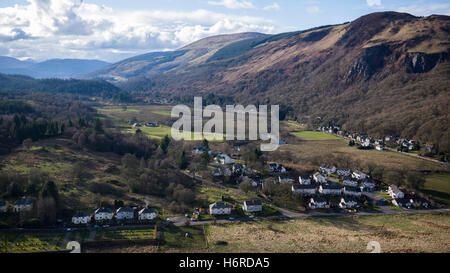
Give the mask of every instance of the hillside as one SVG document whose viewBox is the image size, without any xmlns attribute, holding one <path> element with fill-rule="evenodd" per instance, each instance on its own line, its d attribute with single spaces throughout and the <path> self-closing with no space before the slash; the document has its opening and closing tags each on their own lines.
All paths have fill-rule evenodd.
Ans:
<svg viewBox="0 0 450 273">
<path fill-rule="evenodd" d="M 315 125 L 332 123 L 342 125 L 344 129 L 378 137 L 389 135 L 412 138 L 437 145 L 440 151 L 450 151 L 449 135 L 450 73 L 450 17 L 437 15 L 417 17 L 405 13 L 387 12 L 371 13 L 347 24 L 320 27 L 308 30 L 242 40 L 222 46 L 207 58 L 195 64 L 179 65 L 175 71 L 167 70 L 163 73 L 152 67 L 151 74 L 145 69 L 141 72 L 130 64 L 131 74 L 125 70 L 115 70 L 116 75 L 130 75 L 135 78 L 121 84 L 137 96 L 170 98 L 177 102 L 191 102 L 194 94 L 210 98 L 210 102 L 231 102 L 247 104 L 279 104 L 288 116 Z M 169 56 L 181 53 L 176 51 L 163 53 Z M 156 62 L 159 57 L 151 59 Z"/>
<path fill-rule="evenodd" d="M 0 73 L 11 74 L 17 74 L 24 75 L 36 78 L 78 78 L 83 74 L 103 68 L 109 64 L 105 62 L 96 60 L 66 59 L 51 59 L 43 62 L 23 61 L 13 58 L 4 56 L 0 56 Z"/>
<path fill-rule="evenodd" d="M 144 75 L 160 74 L 170 71 L 174 72 L 183 71 L 192 66 L 204 63 L 206 61 L 221 48 L 227 45 L 237 41 L 253 38 L 265 37 L 266 35 L 259 33 L 238 33 L 240 34 L 221 35 L 205 38 L 174 51 L 162 52 L 153 52 L 133 57 L 108 66 L 102 69 L 87 74 L 87 77 L 96 78 L 101 78 L 113 80 L 123 80 Z"/>
</svg>

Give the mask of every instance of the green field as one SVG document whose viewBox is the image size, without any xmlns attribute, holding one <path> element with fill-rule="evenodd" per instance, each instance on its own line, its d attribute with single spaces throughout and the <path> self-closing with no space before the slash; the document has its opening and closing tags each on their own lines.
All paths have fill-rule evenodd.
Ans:
<svg viewBox="0 0 450 273">
<path fill-rule="evenodd" d="M 426 182 L 422 191 L 423 192 L 432 195 L 438 202 L 446 204 L 448 206 L 450 206 L 450 176 L 449 172 L 444 174 L 433 174 L 426 177 Z"/>
<path fill-rule="evenodd" d="M 307 140 L 331 140 L 342 139 L 340 138 L 323 132 L 311 131 L 303 131 L 299 132 L 293 132 L 292 134 L 302 139 Z"/>
</svg>

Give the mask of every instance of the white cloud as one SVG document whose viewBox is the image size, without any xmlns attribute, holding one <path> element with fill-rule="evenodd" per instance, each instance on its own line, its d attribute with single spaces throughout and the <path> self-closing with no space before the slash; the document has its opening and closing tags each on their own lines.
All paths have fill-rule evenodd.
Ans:
<svg viewBox="0 0 450 273">
<path fill-rule="evenodd" d="M 310 14 L 318 14 L 320 12 L 320 8 L 317 6 L 308 6 L 310 7 L 306 7 L 305 10 Z"/>
<path fill-rule="evenodd" d="M 430 14 L 437 13 L 443 15 L 450 15 L 450 4 L 430 4 L 426 5 L 420 5 L 422 6 L 415 5 L 407 6 L 398 8 L 396 11 L 409 13 L 414 15 L 423 16 L 432 15 Z"/>
<path fill-rule="evenodd" d="M 263 10 L 278 10 L 280 9 L 280 5 L 279 7 L 278 2 L 277 4 L 276 2 L 272 4 L 264 7 Z"/>
<path fill-rule="evenodd" d="M 272 21 L 260 17 L 242 16 L 237 16 L 205 10 L 198 10 L 186 12 L 161 10 L 135 11 L 118 12 L 108 7 L 71 1 L 72 0 L 28 0 L 26 4 L 0 8 L 0 53 L 19 58 L 31 57 L 39 60 L 51 58 L 97 58 L 109 61 L 115 61 L 121 58 L 146 52 L 174 49 L 208 36 L 221 34 L 251 31 L 269 33 L 273 33 L 275 29 Z"/>
<path fill-rule="evenodd" d="M 223 0 L 219 1 L 208 1 L 208 4 L 212 5 L 216 5 L 223 6 L 230 9 L 240 9 L 251 8 L 255 8 L 255 7 L 252 2 L 247 1 L 243 0 L 242 1 L 236 0 Z"/>
<path fill-rule="evenodd" d="M 376 6 L 381 6 L 381 0 L 366 0 L 367 5 L 371 7 Z"/>
</svg>

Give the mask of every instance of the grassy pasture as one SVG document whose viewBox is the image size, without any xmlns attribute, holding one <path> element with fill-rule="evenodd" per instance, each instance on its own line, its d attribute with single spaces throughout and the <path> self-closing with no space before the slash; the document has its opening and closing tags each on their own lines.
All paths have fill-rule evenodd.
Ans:
<svg viewBox="0 0 450 273">
<path fill-rule="evenodd" d="M 446 204 L 448 206 L 450 206 L 450 173 L 442 173 L 440 174 L 434 174 L 426 176 L 426 182 L 423 191 L 424 193 L 432 195 L 438 202 Z"/>
<path fill-rule="evenodd" d="M 300 132 L 293 132 L 292 134 L 304 140 L 336 140 L 341 138 L 322 132 L 312 131 L 302 131 Z"/>
<path fill-rule="evenodd" d="M 380 243 L 382 252 L 450 252 L 449 240 L 450 214 L 442 215 L 398 215 L 334 217 L 319 217 L 291 220 L 283 222 L 271 221 L 257 221 L 232 225 L 220 225 L 210 226 L 208 230 L 209 251 L 226 253 L 233 252 L 270 252 L 293 253 L 316 253 L 331 252 L 335 253 L 356 252 L 369 252 L 366 248 L 368 242 L 375 241 Z M 218 241 L 224 241 L 229 244 L 225 246 L 217 246 L 212 243 Z"/>
</svg>

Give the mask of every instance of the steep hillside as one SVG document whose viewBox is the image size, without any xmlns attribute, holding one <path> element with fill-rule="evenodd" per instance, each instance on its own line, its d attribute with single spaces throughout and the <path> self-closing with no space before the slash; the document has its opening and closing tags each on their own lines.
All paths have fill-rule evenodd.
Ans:
<svg viewBox="0 0 450 273">
<path fill-rule="evenodd" d="M 450 151 L 449 105 L 450 101 L 450 17 L 437 15 L 426 17 L 415 17 L 409 14 L 392 12 L 381 12 L 367 15 L 349 23 L 312 29 L 307 31 L 295 32 L 243 40 L 222 47 L 209 57 L 204 63 L 179 69 L 176 73 L 171 72 L 153 75 L 141 75 L 123 85 L 138 96 L 163 97 L 178 101 L 191 102 L 194 95 L 201 95 L 219 103 L 227 102 L 280 104 L 289 116 L 317 125 L 331 122 L 343 125 L 344 129 L 375 136 L 392 135 L 413 138 L 438 145 L 441 151 Z"/>
<path fill-rule="evenodd" d="M 130 58 L 108 66 L 97 71 L 87 74 L 87 77 L 96 78 L 101 78 L 118 81 L 140 76 L 164 73 L 170 71 L 174 72 L 183 71 L 192 66 L 204 63 L 209 58 L 221 48 L 231 43 L 246 39 L 261 37 L 267 36 L 260 33 L 238 33 L 240 34 L 222 35 L 205 38 L 181 48 L 177 51 L 161 52 L 154 52 L 141 55 Z"/>
</svg>

